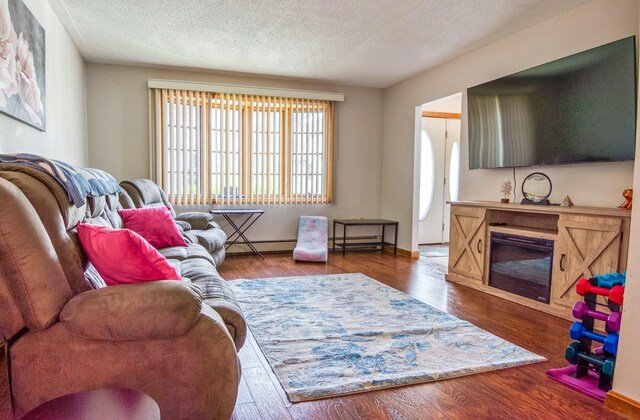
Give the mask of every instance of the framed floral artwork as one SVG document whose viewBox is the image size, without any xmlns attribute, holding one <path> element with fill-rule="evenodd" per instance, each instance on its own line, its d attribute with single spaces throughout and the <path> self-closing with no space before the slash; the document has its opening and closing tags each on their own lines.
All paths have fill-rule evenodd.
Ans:
<svg viewBox="0 0 640 420">
<path fill-rule="evenodd" d="M 45 31 L 23 2 L 22 0 L 0 0 L 0 112 L 34 127 L 42 131 L 46 131 L 46 96 L 45 73 Z"/>
</svg>

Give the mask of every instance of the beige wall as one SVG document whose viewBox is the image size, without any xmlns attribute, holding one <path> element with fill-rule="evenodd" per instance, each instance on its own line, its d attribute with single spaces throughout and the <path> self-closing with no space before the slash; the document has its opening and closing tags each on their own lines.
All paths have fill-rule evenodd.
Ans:
<svg viewBox="0 0 640 420">
<path fill-rule="evenodd" d="M 630 246 L 628 260 L 627 283 L 625 290 L 623 314 L 621 327 L 619 349 L 617 360 L 613 389 L 618 392 L 640 402 L 640 365 L 638 358 L 640 351 L 640 284 L 637 284 L 640 280 L 640 206 L 637 200 L 632 211 L 632 218 L 630 236 Z M 634 191 L 640 191 L 640 165 L 635 167 L 634 178 Z M 640 160 L 640 138 L 636 140 L 636 161 Z"/>
<path fill-rule="evenodd" d="M 382 90 L 279 79 L 142 67 L 134 67 L 88 63 L 87 68 L 88 116 L 89 138 L 89 162 L 91 166 L 106 170 L 120 180 L 136 178 L 149 178 L 149 144 L 147 79 L 152 78 L 272 87 L 309 90 L 332 91 L 344 93 L 345 101 L 338 106 L 338 126 L 335 168 L 335 204 L 323 206 L 262 206 L 266 211 L 264 216 L 251 230 L 250 238 L 258 240 L 274 240 L 295 239 L 297 235 L 297 220 L 300 215 L 325 215 L 331 218 L 362 216 L 375 218 L 380 216 L 380 197 L 382 149 Z M 292 246 L 282 245 L 286 249 Z"/>
<path fill-rule="evenodd" d="M 638 360 L 640 345 L 640 284 L 637 284 L 640 280 L 640 206 L 636 200 L 635 206 L 632 211 L 632 218 L 630 236 L 630 247 L 628 259 L 627 284 L 625 289 L 623 319 L 620 336 L 619 350 L 613 386 L 614 390 L 640 403 L 640 364 Z M 634 181 L 633 186 L 635 191 L 640 191 L 640 165 L 636 165 L 634 173 Z M 636 147 L 636 161 L 640 161 L 640 136 L 637 132 Z"/>
<path fill-rule="evenodd" d="M 385 89 L 384 94 L 384 123 L 382 217 L 400 220 L 400 247 L 417 249 L 417 228 L 412 221 L 417 220 L 417 203 L 413 200 L 418 188 L 415 166 L 416 136 L 416 107 L 427 102 L 459 92 L 464 92 L 461 150 L 460 199 L 465 200 L 499 200 L 499 189 L 502 182 L 511 175 L 511 169 L 468 171 L 468 154 L 466 122 L 466 88 L 615 40 L 638 33 L 638 0 L 622 0 L 616 1 L 596 0 L 495 42 Z M 552 202 L 560 202 L 567 193 L 576 205 L 606 206 L 611 207 L 619 204 L 622 190 L 631 186 L 633 177 L 633 162 L 570 165 L 535 168 L 548 174 L 553 182 Z M 517 170 L 518 184 L 534 168 L 522 168 Z"/>
<path fill-rule="evenodd" d="M 87 161 L 86 124 L 86 89 L 85 64 L 78 51 L 47 1 L 39 0 L 25 0 L 26 4 L 45 30 L 46 44 L 46 108 L 47 132 L 42 132 L 4 115 L 0 115 L 0 153 L 29 152 L 63 160 L 73 164 L 86 165 Z"/>
</svg>

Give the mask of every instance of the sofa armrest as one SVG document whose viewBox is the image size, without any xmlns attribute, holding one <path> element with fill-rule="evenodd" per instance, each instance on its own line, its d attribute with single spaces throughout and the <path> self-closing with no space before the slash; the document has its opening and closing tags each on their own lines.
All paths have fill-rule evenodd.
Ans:
<svg viewBox="0 0 640 420">
<path fill-rule="evenodd" d="M 60 314 L 60 320 L 72 332 L 80 336 L 91 339 L 117 341 L 167 338 L 180 336 L 190 330 L 199 318 L 202 307 L 202 297 L 198 290 L 189 283 L 172 280 L 162 280 L 129 285 L 118 285 L 90 291 L 77 295 L 68 302 Z"/>
<path fill-rule="evenodd" d="M 188 222 L 180 220 L 174 220 L 175 223 L 182 232 L 186 232 L 191 230 L 191 226 Z"/>
<path fill-rule="evenodd" d="M 219 228 L 219 225 L 213 221 L 213 217 L 211 214 L 203 212 L 185 212 L 187 213 L 182 213 L 176 216 L 176 220 L 186 222 L 190 225 L 192 229 L 197 230 L 204 230 L 214 228 Z"/>
</svg>

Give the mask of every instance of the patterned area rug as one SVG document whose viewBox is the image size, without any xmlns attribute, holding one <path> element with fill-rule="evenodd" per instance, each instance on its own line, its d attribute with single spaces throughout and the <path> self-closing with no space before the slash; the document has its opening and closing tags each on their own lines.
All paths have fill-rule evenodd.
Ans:
<svg viewBox="0 0 640 420">
<path fill-rule="evenodd" d="M 360 273 L 230 281 L 233 290 L 241 305 L 253 334 L 291 401 L 297 402 L 402 385 L 433 381 L 546 360 L 467 322 L 439 310 Z"/>
</svg>

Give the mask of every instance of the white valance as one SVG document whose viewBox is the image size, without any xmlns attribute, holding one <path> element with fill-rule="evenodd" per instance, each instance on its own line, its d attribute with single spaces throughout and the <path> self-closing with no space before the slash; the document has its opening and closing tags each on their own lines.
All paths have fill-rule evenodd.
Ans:
<svg viewBox="0 0 640 420">
<path fill-rule="evenodd" d="M 344 94 L 332 92 L 309 91 L 281 88 L 270 88 L 238 85 L 222 84 L 215 84 L 203 82 L 191 82 L 167 80 L 155 79 L 148 79 L 148 88 L 169 89 L 208 92 L 253 95 L 283 97 L 300 99 L 323 100 L 340 102 L 344 101 Z"/>
</svg>

